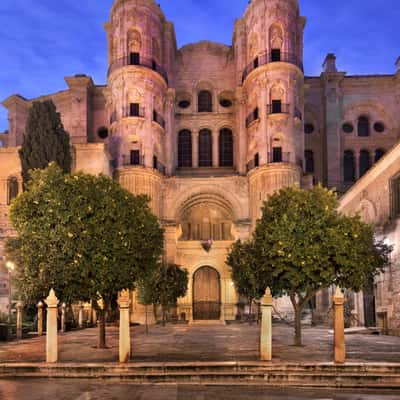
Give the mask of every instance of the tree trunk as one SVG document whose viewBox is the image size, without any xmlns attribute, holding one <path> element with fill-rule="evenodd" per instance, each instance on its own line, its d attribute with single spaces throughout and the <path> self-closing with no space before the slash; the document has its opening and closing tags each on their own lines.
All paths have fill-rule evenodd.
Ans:
<svg viewBox="0 0 400 400">
<path fill-rule="evenodd" d="M 164 305 L 162 305 L 162 326 L 165 327 L 166 323 L 166 313 Z"/>
<path fill-rule="evenodd" d="M 147 310 L 148 306 L 146 303 L 145 308 L 145 324 L 146 330 L 145 328 L 146 336 L 149 332 L 148 327 L 148 319 Z"/>
<path fill-rule="evenodd" d="M 252 309 L 253 299 L 251 298 L 249 298 L 249 309 L 248 318 L 247 318 L 250 325 L 252 322 Z"/>
<path fill-rule="evenodd" d="M 304 303 L 301 299 L 298 303 L 296 300 L 296 295 L 291 293 L 290 297 L 295 313 L 295 334 L 294 345 L 297 346 L 301 346 L 302 344 L 301 322 L 301 316 Z"/>
<path fill-rule="evenodd" d="M 93 305 L 96 310 L 97 316 L 98 334 L 97 347 L 100 349 L 105 349 L 106 347 L 106 317 L 107 303 L 104 302 L 104 307 L 103 309 L 99 306 L 97 301 L 93 301 Z"/>
</svg>

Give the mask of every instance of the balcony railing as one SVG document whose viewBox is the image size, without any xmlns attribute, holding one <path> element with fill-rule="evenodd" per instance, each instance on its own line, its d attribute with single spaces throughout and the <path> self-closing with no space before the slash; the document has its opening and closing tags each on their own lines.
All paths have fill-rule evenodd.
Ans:
<svg viewBox="0 0 400 400">
<path fill-rule="evenodd" d="M 125 155 L 123 156 L 122 157 L 122 165 L 125 166 L 144 166 L 144 157 L 140 155 L 138 159 L 129 155 Z"/>
<path fill-rule="evenodd" d="M 155 62 L 155 60 L 142 57 L 138 60 L 140 62 L 133 62 L 131 56 L 126 56 L 121 58 L 114 61 L 110 66 L 108 70 L 108 76 L 114 71 L 125 66 L 132 65 L 140 66 L 148 68 L 160 74 L 168 84 L 168 77 L 167 73 L 164 68 Z"/>
<path fill-rule="evenodd" d="M 288 104 L 270 104 L 268 105 L 267 106 L 267 113 L 268 115 L 273 114 L 289 114 L 290 112 L 290 105 Z"/>
<path fill-rule="evenodd" d="M 265 52 L 254 59 L 251 63 L 247 65 L 242 75 L 242 82 L 244 82 L 248 75 L 254 70 L 261 66 L 269 64 L 275 62 L 283 62 L 292 64 L 298 66 L 303 72 L 303 65 L 300 58 L 295 55 L 296 54 L 285 52 L 281 52 L 279 56 L 276 55 L 269 52 Z"/>
<path fill-rule="evenodd" d="M 253 122 L 259 119 L 259 111 L 257 107 L 256 109 L 247 116 L 246 121 L 246 127 L 248 128 L 252 122 Z"/>
<path fill-rule="evenodd" d="M 165 129 L 165 121 L 163 117 L 156 111 L 153 111 L 153 121 L 155 122 L 159 125 L 164 129 Z"/>
<path fill-rule="evenodd" d="M 274 163 L 290 163 L 291 161 L 291 153 L 289 152 L 276 153 L 272 152 L 273 153 L 268 153 L 268 162 L 269 164 Z"/>
<path fill-rule="evenodd" d="M 145 118 L 145 108 L 143 107 L 139 107 L 135 109 L 133 109 L 129 106 L 130 107 L 124 107 L 123 110 L 122 114 L 122 118 L 133 117 Z"/>
</svg>

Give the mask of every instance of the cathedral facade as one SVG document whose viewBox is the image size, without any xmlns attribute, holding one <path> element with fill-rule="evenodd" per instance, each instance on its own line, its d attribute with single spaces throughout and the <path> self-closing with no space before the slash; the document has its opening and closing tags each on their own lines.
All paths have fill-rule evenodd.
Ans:
<svg viewBox="0 0 400 400">
<path fill-rule="evenodd" d="M 148 194 L 151 207 L 165 230 L 165 259 L 187 268 L 190 274 L 189 290 L 185 298 L 179 300 L 178 314 L 190 320 L 234 320 L 240 311 L 241 300 L 236 293 L 225 259 L 230 246 L 236 240 L 249 238 L 261 211 L 262 204 L 275 190 L 295 184 L 307 188 L 318 182 L 344 193 L 360 178 L 368 175 L 386 159 L 386 154 L 398 143 L 400 135 L 400 61 L 394 75 L 349 76 L 337 69 L 335 56 L 328 53 L 320 76 L 305 77 L 303 67 L 303 35 L 306 19 L 300 16 L 298 0 L 251 0 L 242 18 L 235 21 L 232 46 L 205 41 L 177 48 L 174 27 L 153 0 L 115 0 L 105 28 L 108 46 L 107 85 L 96 85 L 88 75 L 77 75 L 65 78 L 67 90 L 28 100 L 19 95 L 11 96 L 2 103 L 9 111 L 9 131 L 0 135 L 0 244 L 14 232 L 8 220 L 9 204 L 22 187 L 18 149 L 22 142 L 29 108 L 33 101 L 53 99 L 73 146 L 74 169 L 95 174 L 102 173 L 112 176 L 134 194 Z M 132 322 L 142 322 L 144 310 L 132 295 Z M 283 298 L 275 304 L 283 315 L 291 314 L 291 306 Z M 360 315 L 365 306 L 362 295 L 355 303 L 354 312 Z M 345 210 L 349 213 L 359 211 L 357 204 Z M 327 303 L 320 295 L 319 304 Z"/>
</svg>

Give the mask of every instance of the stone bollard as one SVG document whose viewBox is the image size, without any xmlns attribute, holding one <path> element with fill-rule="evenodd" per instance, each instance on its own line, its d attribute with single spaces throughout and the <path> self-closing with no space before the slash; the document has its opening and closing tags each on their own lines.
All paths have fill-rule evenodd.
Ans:
<svg viewBox="0 0 400 400">
<path fill-rule="evenodd" d="M 128 290 L 123 290 L 119 295 L 118 301 L 120 312 L 120 317 L 119 340 L 119 359 L 120 363 L 127 363 L 130 359 L 131 352 L 130 329 L 130 318 L 129 314 L 130 298 Z"/>
<path fill-rule="evenodd" d="M 17 337 L 18 339 L 22 339 L 22 302 L 18 301 L 16 306 L 17 308 Z"/>
<path fill-rule="evenodd" d="M 340 288 L 336 288 L 336 292 L 333 298 L 334 308 L 334 363 L 345 363 L 345 346 L 344 323 L 344 296 Z"/>
<path fill-rule="evenodd" d="M 79 328 L 83 328 L 83 306 L 82 302 L 79 302 L 79 307 L 78 320 L 78 324 Z"/>
<path fill-rule="evenodd" d="M 57 298 L 53 289 L 51 289 L 49 295 L 45 301 L 47 305 L 47 320 L 46 343 L 46 363 L 56 363 L 58 360 L 58 332 L 57 321 L 58 307 L 59 301 Z"/>
<path fill-rule="evenodd" d="M 37 328 L 38 336 L 42 336 L 43 334 L 43 304 L 40 300 L 39 303 L 37 305 L 38 310 L 37 321 Z"/>
<path fill-rule="evenodd" d="M 66 332 L 66 304 L 64 303 L 62 303 L 61 310 L 61 332 L 64 333 Z"/>
<path fill-rule="evenodd" d="M 260 348 L 260 354 L 261 360 L 266 361 L 272 361 L 272 297 L 271 293 L 270 288 L 267 288 L 264 296 L 261 303 L 261 313 L 262 311 L 261 320 Z"/>
</svg>

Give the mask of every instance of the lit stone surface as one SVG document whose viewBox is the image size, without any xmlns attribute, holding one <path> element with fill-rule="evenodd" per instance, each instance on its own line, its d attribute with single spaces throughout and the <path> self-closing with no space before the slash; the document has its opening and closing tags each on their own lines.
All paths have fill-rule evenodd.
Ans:
<svg viewBox="0 0 400 400">
<path fill-rule="evenodd" d="M 47 306 L 47 314 L 46 337 L 46 362 L 50 363 L 54 363 L 58 361 L 58 325 L 57 321 L 58 307 L 59 301 L 57 298 L 53 289 L 51 289 L 49 295 L 46 299 L 45 302 Z"/>
</svg>

